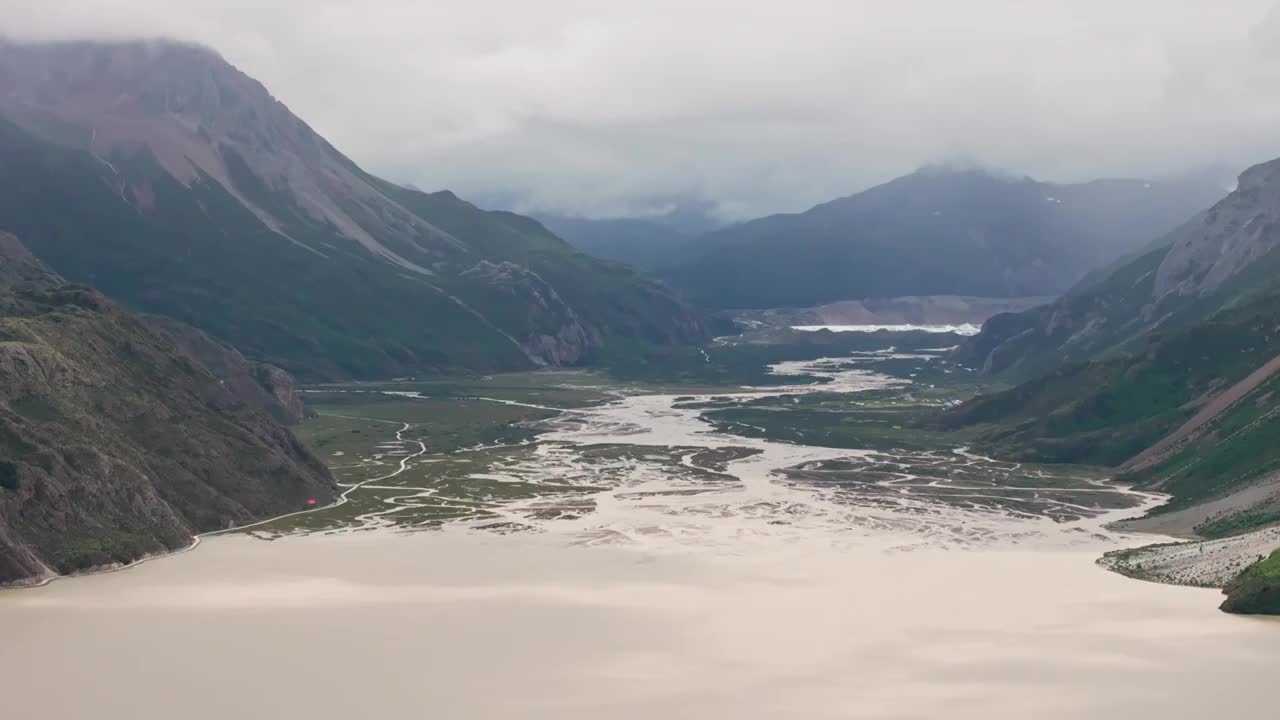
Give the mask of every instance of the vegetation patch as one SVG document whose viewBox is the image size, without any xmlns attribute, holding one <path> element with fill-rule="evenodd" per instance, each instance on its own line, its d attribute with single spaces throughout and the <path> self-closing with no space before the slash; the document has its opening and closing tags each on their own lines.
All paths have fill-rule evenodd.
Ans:
<svg viewBox="0 0 1280 720">
<path fill-rule="evenodd" d="M 1280 549 L 1246 570 L 1235 580 L 1224 589 L 1228 596 L 1221 607 L 1226 612 L 1242 614 L 1257 614 L 1280 615 Z"/>
</svg>

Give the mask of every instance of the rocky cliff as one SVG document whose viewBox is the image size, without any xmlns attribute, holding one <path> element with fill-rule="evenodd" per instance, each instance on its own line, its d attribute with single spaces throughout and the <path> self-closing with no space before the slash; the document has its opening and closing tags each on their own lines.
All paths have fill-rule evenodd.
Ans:
<svg viewBox="0 0 1280 720">
<path fill-rule="evenodd" d="M 190 544 L 192 535 L 306 507 L 310 499 L 326 504 L 336 496 L 336 485 L 324 466 L 258 403 L 241 397 L 166 335 L 93 290 L 62 283 L 56 275 L 41 268 L 12 236 L 0 236 L 0 361 L 0 583 L 32 581 L 48 576 L 130 561 Z"/>
<path fill-rule="evenodd" d="M 180 350 L 193 358 L 218 378 L 225 388 L 245 403 L 265 410 L 282 424 L 295 425 L 305 417 L 305 409 L 294 380 L 287 372 L 270 364 L 252 361 L 244 357 L 237 349 L 193 327 L 172 319 L 159 316 L 144 316 L 143 320 L 152 330 L 164 335 Z"/>
</svg>

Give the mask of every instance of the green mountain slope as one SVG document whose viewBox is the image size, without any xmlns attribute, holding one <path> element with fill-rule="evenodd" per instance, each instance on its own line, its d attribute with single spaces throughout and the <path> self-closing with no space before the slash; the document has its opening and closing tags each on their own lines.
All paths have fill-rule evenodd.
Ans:
<svg viewBox="0 0 1280 720">
<path fill-rule="evenodd" d="M 675 295 L 632 271 L 582 255 L 534 221 L 513 214 L 483 211 L 448 193 L 425 194 L 387 183 L 362 171 L 252 80 L 206 49 L 169 44 L 68 44 L 38 46 L 0 45 L 0 183 L 0 227 L 28 238 L 32 252 L 70 280 L 92 285 L 138 310 L 177 318 L 230 343 L 248 355 L 286 368 L 307 379 L 380 377 L 456 369 L 488 371 L 587 362 L 610 342 L 683 343 L 704 337 L 699 318 Z"/>
<path fill-rule="evenodd" d="M 823 204 L 799 214 L 770 216 L 723 230 L 696 240 L 703 255 L 668 272 L 669 278 L 697 300 L 714 307 L 748 308 L 810 306 L 844 299 L 917 295 L 962 295 L 996 297 L 1045 296 L 1064 291 L 1090 270 L 1127 253 L 1169 230 L 1222 195 L 1214 186 L 1198 182 L 1158 183 L 1135 180 L 1108 180 L 1076 185 L 1059 185 L 992 175 L 984 172 L 929 168 L 855 195 Z"/>
<path fill-rule="evenodd" d="M 1147 335 L 1132 351 L 1089 362 L 1068 365 L 1004 392 L 976 399 L 947 414 L 946 419 L 951 426 L 988 425 L 991 429 L 983 442 L 984 448 L 1001 456 L 1057 462 L 1120 465 L 1156 443 L 1191 418 L 1214 397 L 1280 355 L 1280 297 L 1273 296 L 1221 312 L 1209 320 L 1176 332 Z"/>
<path fill-rule="evenodd" d="M 978 398 L 946 413 L 940 422 L 977 433 L 981 450 L 1003 457 L 1116 466 L 1120 480 L 1171 494 L 1171 500 L 1138 525 L 1163 531 L 1192 532 L 1215 539 L 1280 524 L 1280 293 L 1280 161 L 1271 161 L 1245 171 L 1235 192 L 1161 243 L 1051 304 L 1022 313 L 994 317 L 957 352 L 959 357 L 1005 379 L 1034 376 L 1009 391 Z"/>
<path fill-rule="evenodd" d="M 0 235 L 0 583 L 16 582 L 123 562 L 190 544 L 192 535 L 306 507 L 307 500 L 328 503 L 337 490 L 328 470 L 258 403 L 247 400 L 142 319 L 125 312 L 94 290 L 64 284 L 50 272 L 33 275 L 39 264 L 10 236 Z"/>
<path fill-rule="evenodd" d="M 1273 478 L 1280 468 L 1280 394 L 1280 376 L 1272 375 L 1268 380 L 1245 394 L 1225 411 L 1183 437 L 1179 437 L 1175 445 L 1152 459 L 1152 464 L 1127 463 L 1122 476 L 1125 480 L 1170 493 L 1174 498 L 1161 512 L 1171 512 L 1226 495 L 1255 483 Z M 1256 501 L 1219 512 L 1195 529 L 1209 538 L 1232 534 L 1280 521 L 1280 493 L 1269 492 L 1259 495 Z"/>
</svg>

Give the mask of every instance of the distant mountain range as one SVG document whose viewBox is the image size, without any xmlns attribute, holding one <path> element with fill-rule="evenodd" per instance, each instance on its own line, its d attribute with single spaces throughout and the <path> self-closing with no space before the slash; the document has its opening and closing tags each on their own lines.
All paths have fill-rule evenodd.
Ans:
<svg viewBox="0 0 1280 720">
<path fill-rule="evenodd" d="M 715 216 L 709 203 L 686 197 L 654 199 L 648 204 L 658 206 L 661 210 L 633 217 L 591 218 L 553 212 L 531 211 L 531 215 L 552 231 L 585 253 L 603 259 L 619 261 L 647 271 L 662 269 L 696 252 L 697 238 L 705 233 L 721 228 L 725 223 Z"/>
<path fill-rule="evenodd" d="M 593 219 L 534 212 L 534 217 L 555 233 L 582 251 L 598 258 L 622 262 L 644 270 L 652 271 L 667 267 L 674 258 L 682 257 L 692 252 L 695 236 L 655 220 L 637 218 Z"/>
<path fill-rule="evenodd" d="M 841 300 L 931 295 L 1006 297 L 1054 295 L 1066 290 L 1088 272 L 1164 234 L 1226 193 L 1219 186 L 1201 181 L 1100 180 L 1081 184 L 1054 184 L 972 170 L 926 168 L 858 194 L 819 205 L 803 213 L 768 216 L 678 243 L 651 239 L 667 262 L 646 261 L 696 302 L 715 308 L 807 307 Z"/>
<path fill-rule="evenodd" d="M 271 96 L 263 86 L 206 49 L 172 43 L 0 45 L 0 229 L 17 233 L 35 255 L 70 281 L 92 285 L 137 310 L 176 318 L 235 346 L 248 356 L 287 368 L 305 379 L 371 378 L 453 370 L 507 370 L 585 362 L 612 344 L 690 342 L 705 337 L 700 317 L 669 290 L 621 265 L 604 263 L 578 252 L 536 221 L 513 213 L 483 211 L 447 192 L 424 193 L 381 180 L 363 171 Z"/>
</svg>

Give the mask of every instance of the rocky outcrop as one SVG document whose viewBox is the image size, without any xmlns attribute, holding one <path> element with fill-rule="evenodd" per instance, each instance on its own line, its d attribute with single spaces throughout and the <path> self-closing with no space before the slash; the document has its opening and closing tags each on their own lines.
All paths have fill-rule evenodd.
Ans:
<svg viewBox="0 0 1280 720">
<path fill-rule="evenodd" d="M 1204 296 L 1218 289 L 1253 263 L 1269 253 L 1280 243 L 1280 160 L 1274 160 L 1250 168 L 1240 175 L 1237 189 L 1209 211 L 1201 232 L 1187 237 L 1172 245 L 1156 272 L 1152 298 L 1157 305 L 1160 299 L 1170 294 Z"/>
<path fill-rule="evenodd" d="M 190 544 L 193 534 L 223 528 L 306 507 L 311 498 L 323 504 L 336 497 L 336 485 L 325 467 L 261 406 L 245 400 L 166 336 L 91 289 L 60 285 L 0 293 L 0 583 L 29 582 L 46 576 L 123 563 Z M 0 276 L 13 275 L 13 263 L 0 261 Z"/>
<path fill-rule="evenodd" d="M 282 369 L 265 363 L 253 363 L 253 375 L 258 387 L 266 391 L 272 400 L 265 407 L 280 420 L 286 424 L 296 424 L 306 417 L 306 409 L 293 377 Z"/>
<path fill-rule="evenodd" d="M 508 261 L 496 263 L 485 260 L 462 273 L 462 277 L 481 283 L 495 293 L 502 295 L 511 305 L 505 312 L 518 316 L 514 321 L 508 321 L 503 325 L 514 327 L 522 347 L 533 357 L 549 365 L 571 365 L 580 362 L 590 349 L 600 343 L 600 335 L 589 333 L 574 308 L 564 301 L 554 287 L 531 269 Z"/>
<path fill-rule="evenodd" d="M 32 255 L 16 236 L 0 230 L 0 291 L 25 291 L 43 289 L 65 283 L 60 277 Z"/>
<path fill-rule="evenodd" d="M 305 417 L 305 409 L 294 380 L 286 371 L 269 364 L 248 360 L 235 348 L 210 336 L 202 331 L 179 321 L 159 316 L 146 316 L 145 321 L 156 330 L 166 335 L 178 348 L 192 357 L 216 376 L 229 391 L 244 402 L 267 411 L 280 422 L 291 425 L 300 422 Z"/>
</svg>

